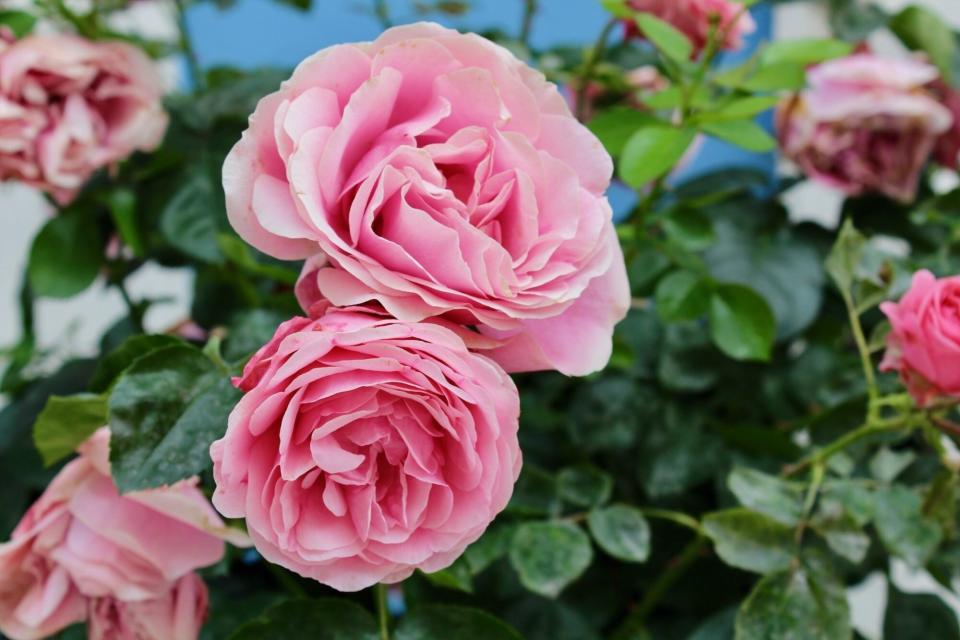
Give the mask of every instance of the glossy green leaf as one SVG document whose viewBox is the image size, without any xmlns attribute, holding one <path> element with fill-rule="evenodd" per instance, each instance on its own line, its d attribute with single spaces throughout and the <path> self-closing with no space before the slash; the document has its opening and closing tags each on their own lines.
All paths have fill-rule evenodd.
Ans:
<svg viewBox="0 0 960 640">
<path fill-rule="evenodd" d="M 482 610 L 459 606 L 443 605 L 428 605 L 417 608 L 402 618 L 393 636 L 393 640 L 523 640 L 522 636 L 505 622 Z"/>
<path fill-rule="evenodd" d="M 566 468 L 560 471 L 557 477 L 557 484 L 559 496 L 568 503 L 582 507 L 591 507 L 601 505 L 609 500 L 613 487 L 613 478 L 605 472 L 592 465 L 584 464 Z"/>
<path fill-rule="evenodd" d="M 883 637 L 889 639 L 926 638 L 940 640 L 960 640 L 960 625 L 955 611 L 938 596 L 930 593 L 904 593 L 890 585 L 883 625 Z"/>
<path fill-rule="evenodd" d="M 16 38 L 21 38 L 29 34 L 33 29 L 37 21 L 36 17 L 27 12 L 12 10 L 4 10 L 0 12 L 0 27 L 6 27 L 10 29 Z"/>
<path fill-rule="evenodd" d="M 111 429 L 111 460 L 114 479 L 122 492 L 144 489 L 172 483 L 208 469 L 211 463 L 208 451 L 211 443 L 225 433 L 228 416 L 241 395 L 222 372 L 196 348 L 184 345 L 166 347 L 147 354 L 134 362 L 118 379 L 110 395 L 109 414 Z"/>
<path fill-rule="evenodd" d="M 42 458 L 45 465 L 49 466 L 70 455 L 82 443 L 99 428 L 107 425 L 107 402 L 105 397 L 93 394 L 79 394 L 70 396 L 51 396 L 34 424 L 34 442 Z"/>
<path fill-rule="evenodd" d="M 511 564 L 517 572 L 522 584 L 531 591 L 549 597 L 556 597 L 567 586 L 581 575 L 591 563 L 592 553 L 589 537 L 577 526 L 569 522 L 559 521 L 529 522 L 519 526 L 514 536 L 509 555 Z"/>
<path fill-rule="evenodd" d="M 849 218 L 843 226 L 826 261 L 826 270 L 842 292 L 850 293 L 857 276 L 857 271 L 862 258 L 865 242 L 864 236 L 857 231 L 852 222 Z"/>
<path fill-rule="evenodd" d="M 368 611 L 346 599 L 325 599 L 312 600 L 302 599 L 290 600 L 271 607 L 257 618 L 243 625 L 230 635 L 228 640 L 300 640 L 307 638 L 314 640 L 380 640 L 377 623 Z"/>
<path fill-rule="evenodd" d="M 28 270 L 29 282 L 34 294 L 42 297 L 65 298 L 78 294 L 91 285 L 97 277 L 104 259 L 103 244 L 99 230 L 93 220 L 85 216 L 82 210 L 67 210 L 50 219 L 35 238 L 29 255 Z"/>
<path fill-rule="evenodd" d="M 815 578 L 802 570 L 780 572 L 768 576 L 761 580 L 741 607 L 737 617 L 735 640 L 769 640 L 778 639 L 803 640 L 850 640 L 852 633 L 846 596 L 842 585 L 830 578 Z"/>
<path fill-rule="evenodd" d="M 737 467 L 728 476 L 727 485 L 743 506 L 768 516 L 786 525 L 796 525 L 803 516 L 803 486 L 753 469 Z"/>
<path fill-rule="evenodd" d="M 934 64 L 938 66 L 944 78 L 949 79 L 954 77 L 953 66 L 958 47 L 956 37 L 948 22 L 939 14 L 919 4 L 914 4 L 905 8 L 891 19 L 889 27 L 908 48 L 926 53 Z"/>
<path fill-rule="evenodd" d="M 855 564 L 862 562 L 866 556 L 870 546 L 870 538 L 856 522 L 848 514 L 843 514 L 838 517 L 824 519 L 820 517 L 813 522 L 813 529 L 823 537 L 829 547 L 833 552 Z"/>
<path fill-rule="evenodd" d="M 221 263 L 224 259 L 218 243 L 218 225 L 216 215 L 222 207 L 210 178 L 201 166 L 194 169 L 191 175 L 180 185 L 179 189 L 171 198 L 161 214 L 160 227 L 165 238 L 170 244 L 186 254 L 201 261 L 212 263 Z"/>
<path fill-rule="evenodd" d="M 917 456 L 912 450 L 895 451 L 883 446 L 871 458 L 869 464 L 871 475 L 878 480 L 882 482 L 888 483 L 893 481 L 916 460 Z"/>
<path fill-rule="evenodd" d="M 914 567 L 924 566 L 940 544 L 943 536 L 942 530 L 937 523 L 926 518 L 923 513 L 921 497 L 908 487 L 901 485 L 894 485 L 877 491 L 874 524 L 881 540 L 890 553 L 901 558 Z"/>
<path fill-rule="evenodd" d="M 677 322 L 696 319 L 704 315 L 709 309 L 711 290 L 711 283 L 692 271 L 675 271 L 662 279 L 657 286 L 655 296 L 656 308 L 659 315 L 665 322 Z"/>
<path fill-rule="evenodd" d="M 708 248 L 715 238 L 711 221 L 703 212 L 692 208 L 681 208 L 669 213 L 663 220 L 663 229 L 669 239 L 674 243 L 687 251 L 695 252 Z"/>
<path fill-rule="evenodd" d="M 790 566 L 796 555 L 796 548 L 793 529 L 759 513 L 738 508 L 708 514 L 703 520 L 704 531 L 714 543 L 717 554 L 728 565 L 749 571 L 765 574 L 783 570 Z"/>
<path fill-rule="evenodd" d="M 687 62 L 693 54 L 693 45 L 687 37 L 669 23 L 649 13 L 644 13 L 636 16 L 636 23 L 644 36 L 653 43 L 655 47 L 668 57 L 678 62 Z"/>
<path fill-rule="evenodd" d="M 673 169 L 682 157 L 696 136 L 696 131 L 689 129 L 680 129 L 675 127 L 658 125 L 644 127 L 635 132 L 627 141 L 620 157 L 619 175 L 628 185 L 639 189 Z"/>
<path fill-rule="evenodd" d="M 719 139 L 736 145 L 753 152 L 768 152 L 777 148 L 777 140 L 772 136 L 761 126 L 752 120 L 741 120 L 727 120 L 704 122 L 699 125 L 700 130 L 707 134 Z"/>
<path fill-rule="evenodd" d="M 715 344 L 730 357 L 739 360 L 769 360 L 776 331 L 776 321 L 768 304 L 762 297 L 750 288 L 739 285 L 723 285 L 716 288 L 711 297 L 709 314 L 711 336 Z"/>
<path fill-rule="evenodd" d="M 152 335 L 139 335 L 130 337 L 113 350 L 99 360 L 89 386 L 91 390 L 99 393 L 107 390 L 120 374 L 142 356 L 165 347 L 180 345 L 186 346 L 185 342 L 177 337 L 164 334 L 154 334 Z"/>
<path fill-rule="evenodd" d="M 622 152 L 628 139 L 639 129 L 652 126 L 663 126 L 662 122 L 652 115 L 629 107 L 614 107 L 600 113 L 589 122 L 587 126 L 598 138 L 610 154 L 615 157 L 619 156 Z"/>
<path fill-rule="evenodd" d="M 794 39 L 792 40 L 779 40 L 768 44 L 763 50 L 760 59 L 762 65 L 769 65 L 786 62 L 800 64 L 811 64 L 845 56 L 853 52 L 854 46 L 844 41 L 832 39 Z"/>
<path fill-rule="evenodd" d="M 431 573 L 423 573 L 424 577 L 434 585 L 467 593 L 473 593 L 472 572 L 469 563 L 463 555 L 460 558 L 447 568 Z"/>
<path fill-rule="evenodd" d="M 646 519 L 639 509 L 626 505 L 617 504 L 592 510 L 588 515 L 587 521 L 589 529 L 594 539 L 601 548 L 610 555 L 626 562 L 646 562 L 650 553 L 650 529 Z"/>
</svg>

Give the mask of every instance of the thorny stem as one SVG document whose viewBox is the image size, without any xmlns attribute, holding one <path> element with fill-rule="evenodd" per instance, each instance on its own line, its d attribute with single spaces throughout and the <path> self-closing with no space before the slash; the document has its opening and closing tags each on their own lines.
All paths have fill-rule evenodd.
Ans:
<svg viewBox="0 0 960 640">
<path fill-rule="evenodd" d="M 615 27 L 619 23 L 619 19 L 613 18 L 607 22 L 589 53 L 581 74 L 576 83 L 577 96 L 576 107 L 576 115 L 578 120 L 583 121 L 587 112 L 587 95 L 590 83 L 597 65 L 604 55 L 609 37 Z"/>
<path fill-rule="evenodd" d="M 190 76 L 191 84 L 195 89 L 204 89 L 206 85 L 206 80 L 194 46 L 186 16 L 186 9 L 185 0 L 175 0 L 175 4 L 177 13 L 177 21 L 180 34 L 179 43 L 187 61 Z"/>
</svg>

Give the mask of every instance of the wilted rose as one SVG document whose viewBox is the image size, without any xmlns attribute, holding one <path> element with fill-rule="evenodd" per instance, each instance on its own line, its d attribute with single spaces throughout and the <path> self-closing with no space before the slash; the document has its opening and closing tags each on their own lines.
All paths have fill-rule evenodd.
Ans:
<svg viewBox="0 0 960 640">
<path fill-rule="evenodd" d="M 246 393 L 230 416 L 227 434 L 211 447 L 216 485 L 213 503 L 226 517 L 244 517 L 257 550 L 269 561 L 344 591 L 358 590 L 377 583 L 401 581 L 418 568 L 431 573 L 449 566 L 508 503 L 522 461 L 517 438 L 519 406 L 518 392 L 508 375 L 495 362 L 467 350 L 470 333 L 457 326 L 431 322 L 403 323 L 373 310 L 313 307 L 318 319 L 294 318 L 281 325 L 273 339 L 251 358 L 237 384 Z"/>
<path fill-rule="evenodd" d="M 61 204 L 68 204 L 96 170 L 117 163 L 138 150 L 153 150 L 160 142 L 167 126 L 167 117 L 162 107 L 162 88 L 159 76 L 151 61 L 136 47 L 120 42 L 92 42 L 73 35 L 31 36 L 14 42 L 0 43 L 0 180 L 15 180 L 35 186 L 49 193 Z"/>
<path fill-rule="evenodd" d="M 243 137 L 225 161 L 224 181 L 229 217 L 238 233 L 257 248 L 276 257 L 293 259 L 325 254 L 328 262 L 308 271 L 324 297 L 341 307 L 376 300 L 398 319 L 411 322 L 438 315 L 473 326 L 504 341 L 503 349 L 490 354 L 510 370 L 558 369 L 569 374 L 585 374 L 603 367 L 610 357 L 612 328 L 627 313 L 629 292 L 624 263 L 606 196 L 613 163 L 598 140 L 572 116 L 556 87 L 504 49 L 480 37 L 422 23 L 390 29 L 372 43 L 330 47 L 304 61 L 279 91 L 261 100 Z"/>
<path fill-rule="evenodd" d="M 88 631 L 88 640 L 194 640 L 198 637 L 207 613 L 208 601 L 207 587 L 196 573 L 190 573 L 177 581 L 162 595 L 156 598 L 140 601 L 125 601 L 110 597 L 95 599 L 90 604 Z"/>
<path fill-rule="evenodd" d="M 921 170 L 930 157 L 939 136 L 950 128 L 954 117 L 924 87 L 939 77 L 935 67 L 913 59 L 883 59 L 866 52 L 827 62 L 811 70 L 808 75 L 809 88 L 783 105 L 778 112 L 778 130 L 783 153 L 797 164 L 810 177 L 841 190 L 850 195 L 878 192 L 900 201 L 909 202 L 915 197 Z"/>
</svg>

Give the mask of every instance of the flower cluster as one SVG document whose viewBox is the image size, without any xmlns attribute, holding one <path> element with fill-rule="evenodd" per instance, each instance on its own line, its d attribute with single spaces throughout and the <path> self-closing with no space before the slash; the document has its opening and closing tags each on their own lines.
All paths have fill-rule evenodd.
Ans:
<svg viewBox="0 0 960 640">
<path fill-rule="evenodd" d="M 243 545 L 245 537 L 226 528 L 193 479 L 172 486 L 120 495 L 111 478 L 108 456 L 110 432 L 103 427 L 79 448 L 80 456 L 65 466 L 15 528 L 10 542 L 0 545 L 0 632 L 14 640 L 30 640 L 48 637 L 75 623 L 87 621 L 90 639 L 187 640 L 197 637 L 207 609 L 206 587 L 194 570 L 217 563 L 224 554 L 224 538 Z"/>
<path fill-rule="evenodd" d="M 212 446 L 217 490 L 213 503 L 228 517 L 246 517 L 255 545 L 268 560 L 345 591 L 403 579 L 417 567 L 432 572 L 450 565 L 507 504 L 519 471 L 518 393 L 506 372 L 552 369 L 579 376 L 601 369 L 610 357 L 612 328 L 625 314 L 630 300 L 624 263 L 605 195 L 613 164 L 597 139 L 573 117 L 557 88 L 504 49 L 484 39 L 425 23 L 389 29 L 373 43 L 331 47 L 304 61 L 279 91 L 261 100 L 244 135 L 225 161 L 224 180 L 229 218 L 239 234 L 258 249 L 279 258 L 306 259 L 296 293 L 309 317 L 290 319 L 251 361 L 237 384 L 247 393 L 231 416 L 226 436 Z"/>
<path fill-rule="evenodd" d="M 54 36 L 31 36 L 18 40 L 0 35 L 0 181 L 13 179 L 42 189 L 62 205 L 70 202 L 96 170 L 113 165 L 138 150 L 150 151 L 160 143 L 167 125 L 167 117 L 161 105 L 162 85 L 155 67 L 139 48 L 120 42 L 93 42 L 79 37 L 59 34 Z"/>
</svg>

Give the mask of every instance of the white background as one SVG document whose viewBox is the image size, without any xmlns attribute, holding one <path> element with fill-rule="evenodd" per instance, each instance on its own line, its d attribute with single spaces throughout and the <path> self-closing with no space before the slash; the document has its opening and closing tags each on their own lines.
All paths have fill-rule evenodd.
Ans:
<svg viewBox="0 0 960 640">
<path fill-rule="evenodd" d="M 19 338 L 18 292 L 28 250 L 32 239 L 49 215 L 42 198 L 31 190 L 12 184 L 0 184 L 0 349 L 12 344 Z M 81 295 L 67 301 L 41 300 L 37 310 L 38 342 L 65 357 L 73 355 L 94 355 L 99 335 L 125 313 L 120 295 L 97 284 Z M 163 331 L 187 316 L 190 282 L 186 272 L 146 266 L 128 281 L 133 298 L 172 298 L 174 302 L 153 306 L 145 319 L 149 331 Z M 881 617 L 885 602 L 885 578 L 878 573 L 850 592 L 855 625 L 869 640 L 880 639 Z M 827 32 L 825 15 L 822 10 L 804 5 L 786 5 L 776 10 L 775 33 L 779 39 L 822 35 Z M 827 221 L 834 215 L 839 199 L 828 191 L 808 185 L 792 194 L 788 202 L 797 217 L 809 217 Z M 906 591 L 937 590 L 960 611 L 960 602 L 955 596 L 940 589 L 927 576 L 911 572 L 898 562 L 891 567 L 895 581 Z M 916 0 L 914 4 L 921 4 L 936 10 L 955 25 L 960 26 L 960 0 Z M 164 8 L 149 7 L 142 3 L 138 23 L 150 25 L 150 31 L 164 30 Z M 887 39 L 881 38 L 870 44 L 884 52 L 896 49 L 896 45 Z M 892 11 L 908 3 L 901 0 L 884 0 L 877 2 Z"/>
</svg>

